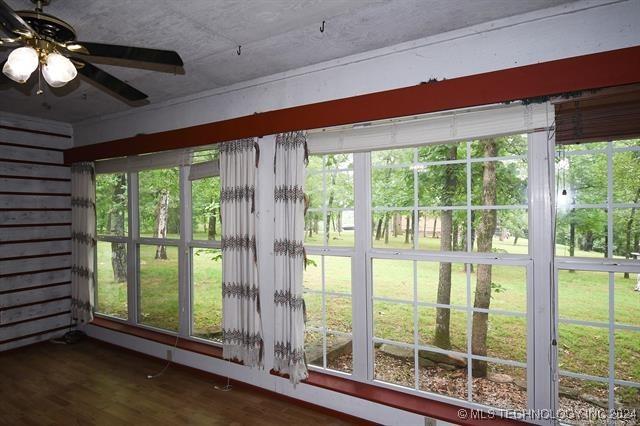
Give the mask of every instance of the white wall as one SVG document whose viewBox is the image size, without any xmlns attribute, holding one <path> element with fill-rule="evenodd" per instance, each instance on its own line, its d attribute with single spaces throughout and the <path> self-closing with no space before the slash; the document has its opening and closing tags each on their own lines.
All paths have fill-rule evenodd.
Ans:
<svg viewBox="0 0 640 426">
<path fill-rule="evenodd" d="M 588 0 L 482 24 L 472 27 L 307 67 L 163 103 L 74 124 L 76 146 L 84 145 L 136 135 L 197 125 L 265 111 L 414 85 L 432 78 L 451 78 L 593 53 L 640 45 L 640 0 Z"/>
</svg>

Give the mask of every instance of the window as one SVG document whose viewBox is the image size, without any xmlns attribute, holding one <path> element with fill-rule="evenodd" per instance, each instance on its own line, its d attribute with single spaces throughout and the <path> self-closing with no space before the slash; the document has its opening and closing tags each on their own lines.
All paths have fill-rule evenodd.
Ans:
<svg viewBox="0 0 640 426">
<path fill-rule="evenodd" d="M 528 234 L 528 171 L 526 135 L 513 135 L 488 139 L 404 149 L 378 151 L 371 154 L 371 258 L 373 376 L 375 380 L 413 389 L 504 409 L 527 409 L 528 269 L 530 264 Z M 458 252 L 455 263 L 447 253 Z M 492 253 L 490 260 L 475 254 Z"/>
<path fill-rule="evenodd" d="M 128 265 L 127 254 L 128 219 L 128 192 L 127 175 L 123 173 L 116 173 L 112 174 L 101 174 L 96 177 L 96 230 L 98 237 L 96 255 L 96 278 L 97 282 L 96 301 L 96 310 L 107 315 L 123 319 L 127 319 L 128 313 L 127 282 L 127 269 Z"/>
<path fill-rule="evenodd" d="M 558 367 L 560 377 L 558 395 L 560 407 L 572 406 L 574 400 L 604 415 L 615 409 L 629 409 L 637 406 L 640 401 L 640 371 L 636 368 L 640 351 L 640 300 L 635 288 L 640 282 L 639 242 L 640 236 L 640 219 L 637 212 L 640 207 L 640 139 L 620 141 L 596 142 L 578 145 L 562 145 L 557 148 L 556 167 L 558 211 L 556 235 L 557 299 Z"/>
<path fill-rule="evenodd" d="M 354 218 L 353 155 L 349 154 L 310 156 L 305 190 L 309 199 L 309 208 L 305 217 L 305 243 L 308 256 L 304 277 L 304 295 L 307 317 L 305 344 L 306 357 L 308 364 L 317 367 L 348 373 L 352 372 L 352 271 L 352 257 L 356 234 Z"/>
<path fill-rule="evenodd" d="M 191 226 L 192 230 L 191 261 L 191 335 L 200 338 L 221 342 L 222 338 L 222 257 L 220 241 L 221 237 L 220 202 L 220 179 L 217 175 L 191 181 L 191 197 L 192 213 Z"/>
</svg>

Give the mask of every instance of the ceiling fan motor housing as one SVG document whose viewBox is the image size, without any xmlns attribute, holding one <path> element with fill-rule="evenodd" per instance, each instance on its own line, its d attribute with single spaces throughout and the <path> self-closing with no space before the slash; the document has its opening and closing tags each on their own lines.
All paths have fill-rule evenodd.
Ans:
<svg viewBox="0 0 640 426">
<path fill-rule="evenodd" d="M 19 16 L 36 31 L 39 36 L 45 38 L 49 39 L 58 43 L 65 44 L 76 40 L 76 33 L 72 26 L 56 17 L 42 12 L 26 11 L 15 11 Z"/>
</svg>

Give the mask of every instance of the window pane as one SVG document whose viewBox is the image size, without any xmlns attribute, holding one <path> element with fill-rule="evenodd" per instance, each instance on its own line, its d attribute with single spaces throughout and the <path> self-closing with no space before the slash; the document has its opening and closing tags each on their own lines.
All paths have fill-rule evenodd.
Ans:
<svg viewBox="0 0 640 426">
<path fill-rule="evenodd" d="M 458 143 L 426 145 L 418 148 L 418 162 L 430 162 L 454 160 L 466 160 L 466 142 L 456 142 Z"/>
<path fill-rule="evenodd" d="M 617 324 L 632 325 L 630 326 L 640 327 L 640 295 L 638 291 L 640 291 L 640 273 L 615 273 L 614 296 L 614 313 L 615 321 Z"/>
<path fill-rule="evenodd" d="M 124 173 L 117 173 L 113 174 L 100 174 L 96 175 L 96 231 L 98 235 L 125 236 L 128 234 L 128 198 L 127 175 Z"/>
<path fill-rule="evenodd" d="M 633 382 L 640 385 L 640 331 L 622 330 L 615 330 L 614 336 L 615 342 L 615 361 L 614 365 L 615 379 Z"/>
<path fill-rule="evenodd" d="M 414 213 L 410 210 L 405 211 L 399 211 L 373 212 L 372 225 L 372 243 L 374 248 L 401 249 L 408 250 L 413 248 L 413 240 L 414 236 L 413 229 L 413 223 Z"/>
<path fill-rule="evenodd" d="M 467 361 L 465 356 L 456 357 L 455 362 L 451 356 L 450 363 L 435 363 L 427 358 L 423 357 L 423 353 L 421 350 L 419 358 L 419 389 L 423 391 L 451 397 L 463 400 L 467 400 L 467 368 L 454 365 L 452 364 L 456 362 L 461 365 L 466 365 Z"/>
<path fill-rule="evenodd" d="M 640 208 L 624 208 L 613 210 L 613 257 L 622 257 L 628 259 L 635 259 L 640 266 L 640 236 Z"/>
<path fill-rule="evenodd" d="M 413 284 L 413 261 L 407 260 L 373 259 L 372 261 L 373 293 L 374 297 L 381 297 L 400 300 L 412 301 L 414 293 Z"/>
<path fill-rule="evenodd" d="M 526 410 L 528 405 L 526 383 L 526 369 L 524 368 L 477 360 L 473 360 L 472 373 L 474 377 L 473 382 L 473 402 L 504 409 L 509 409 Z"/>
<path fill-rule="evenodd" d="M 192 163 L 195 164 L 204 162 L 209 161 L 217 160 L 219 156 L 219 150 L 216 148 L 210 148 L 208 149 L 201 149 L 196 151 L 192 153 L 191 160 Z"/>
<path fill-rule="evenodd" d="M 414 179 L 413 171 L 409 169 L 396 169 L 387 168 L 383 169 L 372 169 L 372 183 L 371 194 L 373 207 L 409 207 L 414 205 Z"/>
<path fill-rule="evenodd" d="M 586 271 L 578 270 L 560 270 L 558 273 L 558 310 L 560 318 L 587 321 L 594 321 L 608 323 L 609 319 L 609 274 L 605 272 Z"/>
<path fill-rule="evenodd" d="M 304 295 L 306 314 L 306 323 L 307 327 L 312 328 L 316 328 L 323 329 L 324 325 L 323 316 L 323 303 L 321 294 L 313 293 L 305 293 Z"/>
<path fill-rule="evenodd" d="M 192 231 L 194 240 L 220 240 L 221 235 L 220 196 L 220 177 L 209 177 L 196 180 L 191 182 L 192 188 Z"/>
<path fill-rule="evenodd" d="M 139 245 L 139 323 L 177 332 L 179 323 L 178 310 L 178 248 L 174 246 Z"/>
<path fill-rule="evenodd" d="M 348 334 L 352 332 L 352 311 L 351 296 L 332 296 L 328 295 L 326 298 L 326 326 L 328 330 Z"/>
<path fill-rule="evenodd" d="M 324 208 L 324 205 L 323 173 L 312 170 L 307 169 L 307 173 L 305 181 L 305 193 L 308 197 L 309 207 L 311 209 L 320 208 Z"/>
<path fill-rule="evenodd" d="M 604 209 L 577 208 L 562 212 L 558 212 L 556 231 L 556 255 L 560 256 L 579 257 L 598 257 L 602 258 L 607 256 L 607 211 Z"/>
<path fill-rule="evenodd" d="M 473 354 L 478 355 L 526 363 L 527 359 L 526 353 L 527 347 L 527 329 L 526 318 L 514 316 L 501 315 L 494 313 L 473 312 L 472 342 L 476 337 L 480 337 L 480 344 L 473 345 Z M 487 336 L 483 341 L 482 336 Z"/>
<path fill-rule="evenodd" d="M 466 164 L 448 164 L 444 165 L 431 165 L 420 169 L 418 176 L 418 197 L 419 206 L 458 206 L 467 204 L 467 197 Z"/>
<path fill-rule="evenodd" d="M 307 258 L 307 263 L 304 270 L 303 277 L 303 285 L 305 290 L 323 291 L 322 280 L 322 256 L 313 256 L 309 255 Z"/>
<path fill-rule="evenodd" d="M 593 376 L 608 377 L 609 344 L 608 339 L 608 328 L 594 327 L 579 325 L 560 323 L 558 332 L 559 336 L 558 343 L 558 347 L 559 369 Z"/>
<path fill-rule="evenodd" d="M 344 208 L 353 207 L 354 203 L 353 184 L 353 172 L 339 172 L 328 170 L 326 174 L 326 206 L 329 208 Z"/>
<path fill-rule="evenodd" d="M 472 251 L 483 252 L 505 253 L 520 254 L 528 254 L 529 249 L 528 244 L 528 212 L 524 209 L 510 209 L 506 210 L 486 209 L 481 210 L 475 210 L 471 212 L 472 227 Z"/>
<path fill-rule="evenodd" d="M 500 137 L 483 139 L 474 141 L 471 144 L 471 158 L 499 157 L 521 155 L 525 155 L 527 150 L 527 144 L 528 140 L 526 134 L 521 134 L 519 135 L 512 135 Z"/>
<path fill-rule="evenodd" d="M 422 250 L 441 251 L 466 251 L 467 227 L 467 210 L 442 210 L 440 211 L 419 211 L 418 249 Z"/>
<path fill-rule="evenodd" d="M 170 238 L 179 238 L 180 218 L 179 179 L 179 168 L 148 170 L 139 172 L 139 225 L 141 237 Z"/>
<path fill-rule="evenodd" d="M 326 236 L 325 223 L 325 217 L 322 211 L 314 210 L 308 210 L 305 216 L 305 240 L 304 238 L 305 245 L 321 246 L 325 245 L 324 241 Z"/>
<path fill-rule="evenodd" d="M 325 289 L 329 292 L 351 294 L 351 257 L 324 256 L 325 280 Z"/>
<path fill-rule="evenodd" d="M 466 336 L 467 334 L 467 315 L 466 311 L 454 309 L 428 307 L 418 306 L 419 336 L 419 345 L 433 346 L 441 349 L 467 353 L 467 348 Z M 443 363 L 462 368 L 467 364 L 459 362 L 459 358 L 440 353 L 422 350 L 419 356 L 435 363 Z"/>
<path fill-rule="evenodd" d="M 482 279 L 483 275 L 485 280 L 490 280 L 490 300 L 484 308 L 489 308 L 493 310 L 499 310 L 524 313 L 527 311 L 527 291 L 526 268 L 518 266 L 488 265 L 479 264 L 472 266 L 471 275 L 471 285 L 472 305 L 478 279 Z"/>
<path fill-rule="evenodd" d="M 371 161 L 374 166 L 403 165 L 408 165 L 413 162 L 414 154 L 414 148 L 408 148 L 406 149 L 396 149 L 377 151 L 373 151 L 371 154 Z"/>
<path fill-rule="evenodd" d="M 335 211 L 327 211 L 327 215 L 325 219 L 326 231 L 326 241 L 328 246 L 341 247 L 353 247 L 355 234 L 354 211 L 352 210 L 339 210 Z"/>
<path fill-rule="evenodd" d="M 472 205 L 478 206 L 487 205 L 522 205 L 527 203 L 527 177 L 528 169 L 526 160 L 522 159 L 516 160 L 494 161 L 487 161 L 480 163 L 475 163 L 471 165 L 472 179 Z"/>
<path fill-rule="evenodd" d="M 632 424 L 639 421 L 640 415 L 638 408 L 640 405 L 640 388 L 619 385 L 614 388 L 614 398 L 620 406 L 618 408 L 620 415 L 618 418 L 620 424 L 625 424 L 622 422 L 626 421 Z"/>
<path fill-rule="evenodd" d="M 432 303 L 448 304 L 466 307 L 467 303 L 467 280 L 466 267 L 464 263 L 436 262 L 418 262 L 417 267 L 418 289 L 418 301 Z"/>
<path fill-rule="evenodd" d="M 559 379 L 560 399 L 559 397 L 560 406 L 567 414 L 567 418 L 563 419 L 563 423 L 574 425 L 594 424 L 605 425 L 608 413 L 608 409 L 603 407 L 607 407 L 608 403 L 608 387 L 607 383 L 596 381 L 580 379 L 561 375 Z M 591 419 L 591 423 L 586 421 Z"/>
<path fill-rule="evenodd" d="M 607 200 L 607 155 L 604 153 L 599 154 L 571 155 L 566 157 L 566 161 L 560 164 L 559 169 L 556 173 L 559 190 L 566 189 L 569 199 L 568 204 L 586 204 L 605 203 Z"/>
<path fill-rule="evenodd" d="M 414 338 L 413 305 L 409 304 L 374 300 L 373 305 L 373 337 L 403 343 L 414 344 Z"/>
<path fill-rule="evenodd" d="M 613 201 L 619 203 L 640 203 L 640 151 L 627 151 L 613 154 Z"/>
<path fill-rule="evenodd" d="M 126 243 L 116 243 L 97 241 L 97 302 L 96 311 L 103 314 L 123 319 L 128 319 L 127 300 L 127 247 Z"/>
<path fill-rule="evenodd" d="M 214 340 L 214 341 L 222 342 L 222 255 L 220 249 L 213 249 L 193 248 L 192 253 L 192 334 L 197 337 Z"/>
<path fill-rule="evenodd" d="M 338 335 L 329 333 L 327 335 L 327 368 L 348 373 L 352 373 L 352 340 L 351 336 Z"/>
<path fill-rule="evenodd" d="M 388 344 L 384 344 L 376 343 L 374 351 L 374 379 L 403 386 L 413 388 L 415 385 L 415 368 L 414 349 Z"/>
<path fill-rule="evenodd" d="M 323 333 L 307 330 L 305 334 L 305 355 L 308 366 L 309 365 L 320 367 L 324 367 L 323 358 L 323 350 L 324 342 Z"/>
</svg>

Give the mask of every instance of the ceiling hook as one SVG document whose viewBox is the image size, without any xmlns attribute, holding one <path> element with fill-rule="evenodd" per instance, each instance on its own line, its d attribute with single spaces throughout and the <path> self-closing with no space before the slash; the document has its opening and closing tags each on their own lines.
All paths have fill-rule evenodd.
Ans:
<svg viewBox="0 0 640 426">
<path fill-rule="evenodd" d="M 324 33 L 325 29 L 325 22 L 323 19 L 322 24 L 320 28 L 320 32 L 323 33 Z"/>
<path fill-rule="evenodd" d="M 237 53 L 238 56 L 241 55 L 241 47 L 243 46 L 239 45 L 238 44 Z"/>
</svg>

